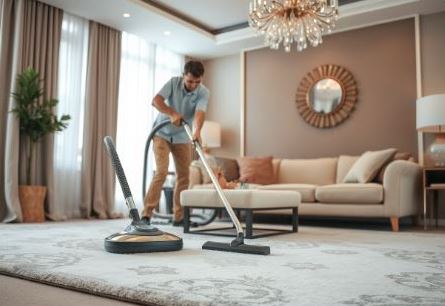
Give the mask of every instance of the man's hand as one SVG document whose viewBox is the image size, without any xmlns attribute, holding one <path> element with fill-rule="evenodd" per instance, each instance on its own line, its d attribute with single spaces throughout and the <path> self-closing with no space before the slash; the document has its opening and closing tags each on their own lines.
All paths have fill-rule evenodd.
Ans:
<svg viewBox="0 0 445 306">
<path fill-rule="evenodd" d="M 173 112 L 169 115 L 171 123 L 174 124 L 174 125 L 179 127 L 181 124 L 182 115 L 175 111 L 171 111 Z"/>
<path fill-rule="evenodd" d="M 200 145 L 202 144 L 202 140 L 201 138 L 200 131 L 195 131 L 193 134 L 193 139 L 194 141 L 198 141 Z"/>
<path fill-rule="evenodd" d="M 153 98 L 152 105 L 160 112 L 165 114 L 169 117 L 172 124 L 179 127 L 181 124 L 182 115 L 174 110 L 174 109 L 170 107 L 165 104 L 165 100 L 162 96 L 158 94 Z"/>
<path fill-rule="evenodd" d="M 197 110 L 195 114 L 194 125 L 194 130 L 193 139 L 198 141 L 201 145 L 202 143 L 201 134 L 201 130 L 203 126 L 205 118 L 205 112 Z"/>
</svg>

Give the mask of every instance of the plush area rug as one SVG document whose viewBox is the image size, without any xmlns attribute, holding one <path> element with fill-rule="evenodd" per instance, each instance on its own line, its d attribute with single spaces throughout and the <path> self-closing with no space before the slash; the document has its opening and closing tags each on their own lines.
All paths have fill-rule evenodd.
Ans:
<svg viewBox="0 0 445 306">
<path fill-rule="evenodd" d="M 296 233 L 251 240 L 247 243 L 269 245 L 271 249 L 271 256 L 263 256 L 201 250 L 201 246 L 206 240 L 227 241 L 231 238 L 187 234 L 182 234 L 182 229 L 165 226 L 160 228 L 181 235 L 184 240 L 184 250 L 177 252 L 125 255 L 111 254 L 104 251 L 103 238 L 123 228 L 128 220 L 110 220 L 106 221 L 77 221 L 58 223 L 0 225 L 0 273 L 108 297 L 149 305 L 445 305 L 445 238 L 443 233 L 399 232 L 310 227 L 304 226 Z"/>
</svg>

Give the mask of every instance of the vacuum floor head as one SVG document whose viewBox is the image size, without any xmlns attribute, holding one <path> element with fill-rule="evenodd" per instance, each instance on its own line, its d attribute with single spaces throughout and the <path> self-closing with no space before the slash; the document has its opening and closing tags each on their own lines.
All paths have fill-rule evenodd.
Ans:
<svg viewBox="0 0 445 306">
<path fill-rule="evenodd" d="M 225 243 L 209 241 L 205 243 L 204 243 L 202 247 L 202 249 L 221 251 L 233 252 L 249 254 L 260 255 L 269 255 L 270 253 L 270 247 L 267 246 L 249 245 L 243 243 L 238 245 L 236 245 L 229 243 Z"/>
<path fill-rule="evenodd" d="M 125 228 L 122 232 L 106 237 L 104 242 L 105 250 L 112 253 L 134 253 L 157 252 L 174 251 L 181 250 L 183 246 L 183 242 L 181 238 L 172 234 L 163 232 L 149 224 L 141 221 L 138 211 L 133 200 L 132 195 L 121 164 L 113 142 L 110 136 L 106 136 L 104 140 L 106 147 L 111 159 L 113 167 L 115 171 L 123 192 L 129 210 L 129 214 L 132 219 L 132 223 Z"/>
<path fill-rule="evenodd" d="M 104 246 L 106 251 L 113 253 L 136 253 L 157 252 L 174 251 L 181 250 L 183 246 L 183 242 L 181 238 L 175 235 L 161 231 L 155 227 L 141 223 L 136 225 L 133 221 L 124 231 L 117 233 L 105 238 Z"/>
</svg>

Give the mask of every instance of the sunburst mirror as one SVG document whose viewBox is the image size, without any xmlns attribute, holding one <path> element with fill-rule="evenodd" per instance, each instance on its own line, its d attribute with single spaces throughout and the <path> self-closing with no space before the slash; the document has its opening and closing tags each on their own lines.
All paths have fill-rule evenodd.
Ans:
<svg viewBox="0 0 445 306">
<path fill-rule="evenodd" d="M 309 72 L 301 81 L 297 90 L 296 101 L 298 111 L 304 120 L 308 123 L 319 128 L 328 128 L 336 126 L 345 120 L 352 112 L 357 101 L 358 93 L 356 82 L 351 73 L 346 69 L 337 65 L 322 65 Z"/>
</svg>

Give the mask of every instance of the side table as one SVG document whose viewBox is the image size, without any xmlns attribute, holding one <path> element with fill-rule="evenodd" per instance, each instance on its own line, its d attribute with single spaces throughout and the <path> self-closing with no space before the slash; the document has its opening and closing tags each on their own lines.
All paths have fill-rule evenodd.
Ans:
<svg viewBox="0 0 445 306">
<path fill-rule="evenodd" d="M 427 228 L 427 214 L 429 214 L 431 220 L 432 213 L 432 209 L 428 209 L 428 202 L 430 194 L 432 195 L 432 200 L 435 218 L 436 218 L 436 228 L 438 225 L 438 217 L 439 195 L 439 191 L 445 191 L 445 167 L 424 167 L 423 172 L 423 193 L 424 197 L 423 202 L 423 212 L 424 230 L 428 229 Z"/>
</svg>

